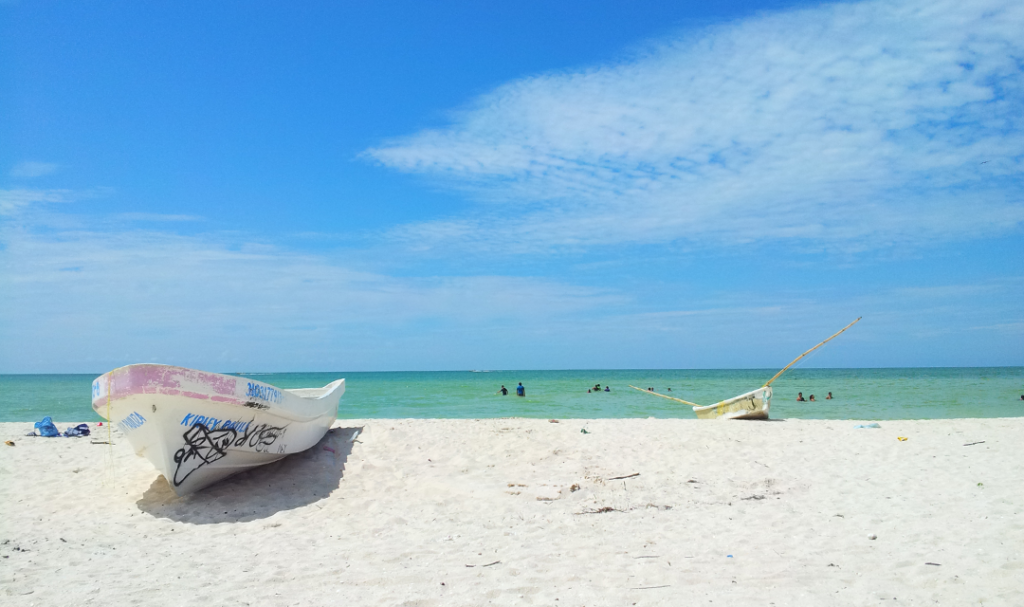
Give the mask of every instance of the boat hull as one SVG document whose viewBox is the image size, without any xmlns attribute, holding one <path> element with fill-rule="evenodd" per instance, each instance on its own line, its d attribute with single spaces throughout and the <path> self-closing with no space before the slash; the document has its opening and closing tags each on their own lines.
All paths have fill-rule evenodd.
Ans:
<svg viewBox="0 0 1024 607">
<path fill-rule="evenodd" d="M 700 407 L 694 407 L 693 410 L 699 419 L 768 419 L 772 392 L 771 387 L 763 387 L 758 389 L 712 405 Z"/>
<path fill-rule="evenodd" d="M 146 457 L 166 479 L 176 494 L 183 495 L 199 490 L 229 476 L 310 448 L 320 440 L 336 419 L 339 400 L 345 388 L 343 379 L 318 389 L 285 390 L 251 379 L 163 365 L 142 364 L 119 368 L 93 381 L 93 408 L 100 416 L 117 425 L 127 438 L 138 455 Z"/>
</svg>

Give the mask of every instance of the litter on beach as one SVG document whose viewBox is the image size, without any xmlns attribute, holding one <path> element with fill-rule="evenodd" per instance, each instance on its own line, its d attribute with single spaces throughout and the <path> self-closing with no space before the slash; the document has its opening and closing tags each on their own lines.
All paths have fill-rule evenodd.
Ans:
<svg viewBox="0 0 1024 607">
<path fill-rule="evenodd" d="M 87 424 L 83 423 L 73 427 L 68 427 L 66 431 L 63 434 L 63 436 L 68 437 L 81 437 L 90 435 L 90 430 Z"/>
<path fill-rule="evenodd" d="M 38 430 L 38 436 L 47 437 L 75 437 L 90 436 L 90 431 L 88 424 L 82 423 L 72 427 L 68 427 L 66 431 L 61 433 L 53 422 L 51 416 L 46 416 L 40 421 L 35 423 L 33 432 L 25 435 L 30 436 L 35 436 Z"/>
<path fill-rule="evenodd" d="M 60 433 L 56 426 L 54 425 L 50 416 L 46 416 L 41 421 L 34 423 L 34 429 L 38 431 L 39 436 L 48 437 L 56 437 L 60 436 Z"/>
</svg>

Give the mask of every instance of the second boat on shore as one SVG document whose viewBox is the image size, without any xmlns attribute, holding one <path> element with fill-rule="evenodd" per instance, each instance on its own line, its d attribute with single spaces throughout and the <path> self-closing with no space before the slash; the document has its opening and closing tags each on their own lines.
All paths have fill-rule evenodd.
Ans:
<svg viewBox="0 0 1024 607">
<path fill-rule="evenodd" d="M 845 331 L 861 320 L 861 316 L 839 331 L 802 354 L 787 365 L 761 387 L 752 391 L 708 406 L 704 406 L 674 397 L 657 393 L 650 389 L 646 390 L 630 385 L 633 389 L 650 394 L 692 406 L 694 412 L 699 419 L 768 419 L 772 394 L 771 384 L 796 363 Z"/>
</svg>

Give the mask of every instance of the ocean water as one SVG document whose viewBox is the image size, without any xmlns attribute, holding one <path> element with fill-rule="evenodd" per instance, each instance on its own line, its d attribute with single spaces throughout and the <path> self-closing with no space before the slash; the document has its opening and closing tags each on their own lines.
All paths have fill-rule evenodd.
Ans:
<svg viewBox="0 0 1024 607">
<path fill-rule="evenodd" d="M 318 387 L 345 376 L 347 388 L 339 410 L 339 418 L 485 418 L 512 417 L 555 418 L 696 418 L 690 407 L 629 389 L 630 384 L 707 405 L 755 389 L 769 379 L 777 370 L 578 370 L 570 371 L 496 371 L 316 373 L 236 373 L 284 388 Z M 792 369 L 773 384 L 772 418 L 881 420 L 1004 417 L 1024 416 L 1024 367 L 990 368 Z M 48 415 L 59 421 L 99 421 L 91 406 L 91 381 L 100 373 L 83 375 L 0 375 L 0 422 L 34 422 Z M 795 402 L 797 392 L 816 395 L 818 402 Z M 587 389 L 597 383 L 611 387 L 611 392 L 587 393 Z M 514 387 L 521 381 L 526 389 L 526 398 L 515 397 Z M 502 384 L 511 391 L 507 397 L 496 393 Z M 835 399 L 823 400 L 830 390 Z"/>
</svg>

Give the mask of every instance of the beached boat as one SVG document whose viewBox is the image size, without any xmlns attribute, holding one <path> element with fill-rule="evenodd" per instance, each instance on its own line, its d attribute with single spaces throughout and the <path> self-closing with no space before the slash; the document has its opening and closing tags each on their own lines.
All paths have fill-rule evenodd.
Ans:
<svg viewBox="0 0 1024 607">
<path fill-rule="evenodd" d="M 284 390 L 253 379 L 156 364 L 136 364 L 116 369 L 93 380 L 93 410 L 123 431 L 137 454 L 146 457 L 163 475 L 178 496 L 193 492 L 229 476 L 308 449 L 320 440 L 336 419 L 339 400 L 345 389 L 344 379 L 339 379 L 322 388 Z"/>
<path fill-rule="evenodd" d="M 771 387 L 765 386 L 744 394 L 707 406 L 694 406 L 693 410 L 699 419 L 768 419 L 772 393 Z"/>
<path fill-rule="evenodd" d="M 772 393 L 771 387 L 767 385 L 750 392 L 707 406 L 703 406 L 692 402 L 655 392 L 651 389 L 646 390 L 630 385 L 634 389 L 649 394 L 682 403 L 691 406 L 698 419 L 768 419 Z"/>
<path fill-rule="evenodd" d="M 839 331 L 802 354 L 787 365 L 758 389 L 711 405 L 705 406 L 685 400 L 655 392 L 651 389 L 646 390 L 630 385 L 633 389 L 691 406 L 698 419 L 768 419 L 772 394 L 771 384 L 796 363 L 845 331 L 861 320 L 860 317 Z"/>
</svg>

